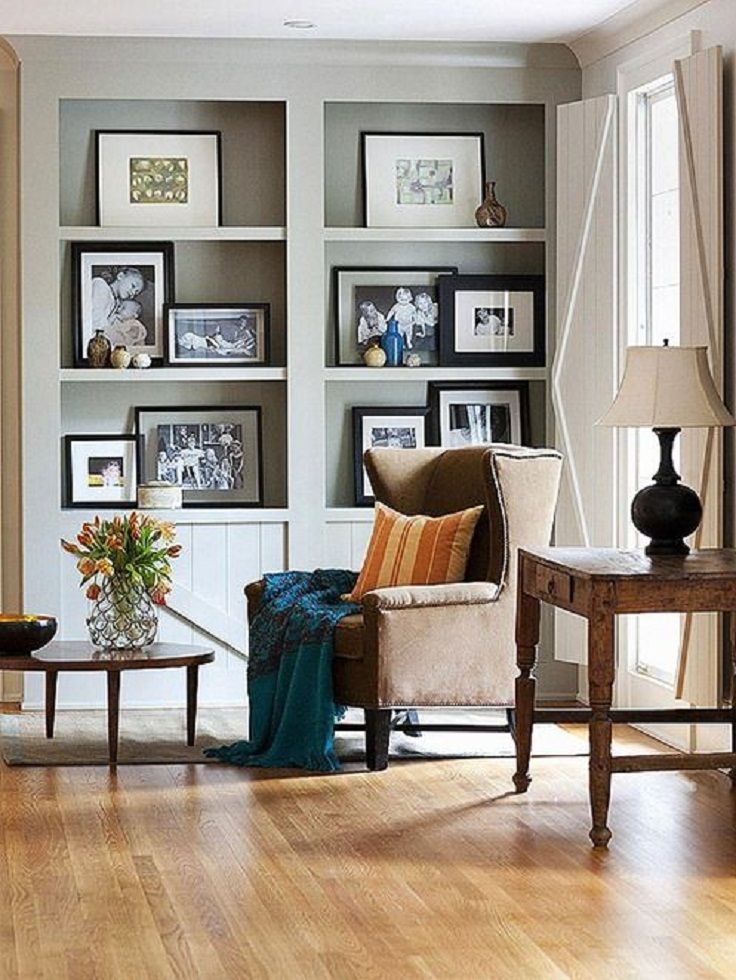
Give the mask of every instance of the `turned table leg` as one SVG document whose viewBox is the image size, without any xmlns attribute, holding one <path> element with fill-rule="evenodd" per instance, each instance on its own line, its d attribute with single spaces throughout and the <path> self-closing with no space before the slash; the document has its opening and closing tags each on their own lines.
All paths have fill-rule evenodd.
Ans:
<svg viewBox="0 0 736 980">
<path fill-rule="evenodd" d="M 53 738 L 54 732 L 58 671 L 54 670 L 47 670 L 45 678 L 45 705 L 46 737 L 49 739 Z"/>
<path fill-rule="evenodd" d="M 516 716 L 516 770 L 513 780 L 517 793 L 526 792 L 531 781 L 529 770 L 535 703 L 535 694 L 536 682 L 533 673 L 536 661 L 537 647 L 539 638 L 540 604 L 539 600 L 525 593 L 522 584 L 522 574 L 523 565 L 520 565 L 516 625 L 517 663 L 520 672 L 515 682 Z"/>
<path fill-rule="evenodd" d="M 594 605 L 588 620 L 588 648 L 589 700 L 592 714 L 589 725 L 590 753 L 589 764 L 589 786 L 592 826 L 589 836 L 595 847 L 605 848 L 611 837 L 611 832 L 607 825 L 612 771 L 611 757 L 612 727 L 610 716 L 615 668 L 615 617 L 604 608 Z"/>
<path fill-rule="evenodd" d="M 729 612 L 729 648 L 731 668 L 730 691 L 731 719 L 731 751 L 736 753 L 736 611 Z M 728 774 L 732 781 L 736 784 L 736 766 L 730 769 Z"/>
<path fill-rule="evenodd" d="M 118 754 L 119 710 L 120 688 L 120 670 L 108 670 L 107 675 L 107 695 L 109 763 L 111 767 L 116 766 Z"/>
<path fill-rule="evenodd" d="M 187 666 L 187 746 L 194 746 L 195 740 L 198 682 L 198 665 L 195 664 Z"/>
</svg>

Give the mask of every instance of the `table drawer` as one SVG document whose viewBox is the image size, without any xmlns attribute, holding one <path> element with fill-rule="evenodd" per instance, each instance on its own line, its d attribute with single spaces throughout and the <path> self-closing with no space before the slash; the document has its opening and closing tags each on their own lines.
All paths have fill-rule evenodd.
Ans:
<svg viewBox="0 0 736 980">
<path fill-rule="evenodd" d="M 541 598 L 556 599 L 565 603 L 570 603 L 572 599 L 572 579 L 568 574 L 538 565 L 536 575 L 536 589 Z"/>
</svg>

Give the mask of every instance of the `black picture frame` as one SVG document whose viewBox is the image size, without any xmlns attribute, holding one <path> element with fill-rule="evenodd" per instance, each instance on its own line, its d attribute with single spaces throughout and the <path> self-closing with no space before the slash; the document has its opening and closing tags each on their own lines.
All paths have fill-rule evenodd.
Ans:
<svg viewBox="0 0 736 980">
<path fill-rule="evenodd" d="M 430 273 L 436 276 L 434 287 L 437 291 L 437 301 L 439 306 L 439 279 L 445 276 L 456 276 L 458 272 L 457 266 L 423 266 L 382 266 L 377 267 L 361 266 L 338 266 L 332 268 L 333 335 L 334 339 L 334 359 L 337 366 L 361 366 L 357 360 L 348 360 L 343 357 L 342 335 L 344 327 L 341 317 L 341 276 L 354 273 L 393 274 L 425 274 Z M 438 318 L 437 329 L 437 363 L 439 363 L 439 332 L 440 322 Z M 385 284 L 381 284 L 381 288 L 385 288 Z"/>
<path fill-rule="evenodd" d="M 88 253 L 110 253 L 111 265 L 121 264 L 114 261 L 114 256 L 145 252 L 158 253 L 163 259 L 162 345 L 163 343 L 163 310 L 166 304 L 174 299 L 174 243 L 165 241 L 120 241 L 88 242 L 70 242 L 72 268 L 71 273 L 71 315 L 73 334 L 73 344 L 74 366 L 78 368 L 88 368 L 84 335 L 82 300 L 81 264 L 82 257 Z M 161 356 L 152 357 L 152 364 L 159 367 L 163 362 L 163 348 Z"/>
<path fill-rule="evenodd" d="M 100 509 L 112 510 L 135 509 L 137 502 L 137 491 L 140 461 L 140 441 L 137 435 L 114 433 L 87 433 L 83 434 L 68 434 L 63 437 L 63 462 L 64 468 L 63 491 L 63 505 L 65 509 L 101 510 Z M 74 484 L 73 460 L 72 456 L 75 443 L 104 442 L 102 441 L 132 443 L 133 447 L 136 470 L 131 500 L 115 501 L 96 501 L 75 499 Z"/>
<path fill-rule="evenodd" d="M 163 313 L 164 325 L 164 365 L 185 368 L 210 367 L 218 369 L 247 368 L 270 366 L 271 360 L 270 304 L 259 302 L 225 303 L 179 303 L 171 302 L 164 305 Z M 178 310 L 241 310 L 246 311 L 257 310 L 262 311 L 264 316 L 263 331 L 263 359 L 255 360 L 237 360 L 229 361 L 226 357 L 221 360 L 198 359 L 182 359 L 172 358 L 169 313 Z"/>
<path fill-rule="evenodd" d="M 429 430 L 430 408 L 426 406 L 379 406 L 353 406 L 352 411 L 353 453 L 353 467 L 355 498 L 356 506 L 373 506 L 375 502 L 374 496 L 366 493 L 364 485 L 363 440 L 363 426 L 365 419 L 372 416 L 385 417 L 402 417 L 413 416 L 424 419 L 425 446 L 430 444 L 429 437 Z"/>
<path fill-rule="evenodd" d="M 188 136 L 213 136 L 216 140 L 217 174 L 217 188 L 216 203 L 217 217 L 216 226 L 220 227 L 222 222 L 223 178 L 222 153 L 222 132 L 218 130 L 186 130 L 175 129 L 171 130 L 151 129 L 125 129 L 97 129 L 93 130 L 95 172 L 95 224 L 100 226 L 101 211 L 100 186 L 101 163 L 100 158 L 100 138 L 105 135 Z"/>
<path fill-rule="evenodd" d="M 478 205 L 483 201 L 486 181 L 485 136 L 484 131 L 446 132 L 406 131 L 366 130 L 360 132 L 360 168 L 362 192 L 362 217 L 363 227 L 368 227 L 368 184 L 366 140 L 371 137 L 415 137 L 424 138 L 447 137 L 465 137 L 478 139 L 480 154 L 480 181 Z"/>
<path fill-rule="evenodd" d="M 262 405 L 205 405 L 174 405 L 134 406 L 134 418 L 135 434 L 139 438 L 138 449 L 138 473 L 140 482 L 147 482 L 158 477 L 148 473 L 146 465 L 146 436 L 142 426 L 143 416 L 147 413 L 170 415 L 216 413 L 223 415 L 230 413 L 254 413 L 255 419 L 257 472 L 256 489 L 257 497 L 256 501 L 230 500 L 208 500 L 204 501 L 192 500 L 188 495 L 195 491 L 184 489 L 182 506 L 186 509 L 255 509 L 264 507 L 263 431 L 262 420 Z"/>
<path fill-rule="evenodd" d="M 428 385 L 429 429 L 432 445 L 441 446 L 441 393 L 445 391 L 510 391 L 519 393 L 520 431 L 522 445 L 529 445 L 531 440 L 530 391 L 528 381 L 489 381 L 430 381 Z"/>
<path fill-rule="evenodd" d="M 441 366 L 489 367 L 533 367 L 545 365 L 546 351 L 545 310 L 545 277 L 541 275 L 459 275 L 439 282 L 440 300 L 440 325 L 439 342 Z M 498 291 L 531 292 L 533 297 L 533 351 L 458 352 L 455 348 L 456 319 L 455 314 L 455 301 L 457 294 L 466 291 L 486 291 Z"/>
</svg>

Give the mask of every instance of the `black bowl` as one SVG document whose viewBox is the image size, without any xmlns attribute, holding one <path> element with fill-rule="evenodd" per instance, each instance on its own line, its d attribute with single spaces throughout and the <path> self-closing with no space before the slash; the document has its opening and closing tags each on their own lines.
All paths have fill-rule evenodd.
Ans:
<svg viewBox="0 0 736 980">
<path fill-rule="evenodd" d="M 7 655 L 29 654 L 43 647 L 52 640 L 57 630 L 57 621 L 54 617 L 42 615 L 0 614 L 0 656 Z"/>
</svg>

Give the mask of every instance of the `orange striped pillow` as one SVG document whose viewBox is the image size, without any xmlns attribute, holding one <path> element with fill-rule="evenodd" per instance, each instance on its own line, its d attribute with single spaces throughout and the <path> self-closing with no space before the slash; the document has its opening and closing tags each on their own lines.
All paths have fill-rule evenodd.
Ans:
<svg viewBox="0 0 736 980">
<path fill-rule="evenodd" d="M 463 581 L 474 531 L 483 510 L 483 505 L 436 518 L 421 515 L 405 516 L 380 503 L 376 503 L 373 531 L 361 572 L 348 600 L 358 602 L 364 594 L 375 589 L 389 586 L 439 584 Z"/>
</svg>

